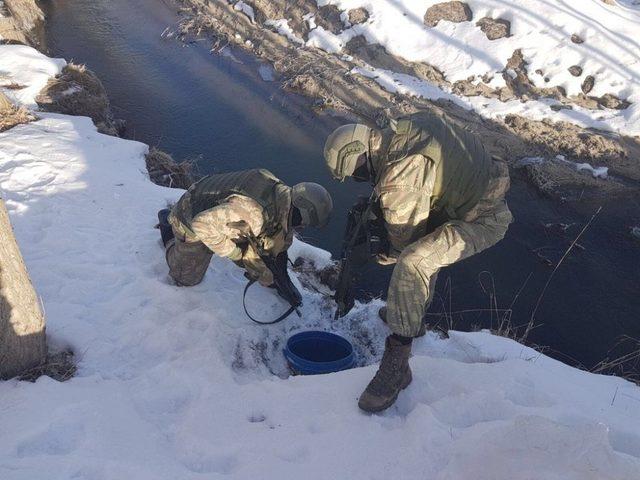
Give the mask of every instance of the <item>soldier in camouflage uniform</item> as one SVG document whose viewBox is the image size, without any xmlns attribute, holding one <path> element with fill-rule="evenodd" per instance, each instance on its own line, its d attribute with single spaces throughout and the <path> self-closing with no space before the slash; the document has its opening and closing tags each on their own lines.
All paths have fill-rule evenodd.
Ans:
<svg viewBox="0 0 640 480">
<path fill-rule="evenodd" d="M 386 308 L 381 309 L 380 315 L 394 333 L 386 339 L 385 352 L 378 371 L 359 400 L 360 409 L 371 412 L 384 410 L 394 403 L 400 391 L 411 383 L 411 372 L 408 361 L 413 337 L 425 334 L 424 316 L 432 297 L 439 269 L 489 248 L 503 238 L 512 219 L 504 197 L 509 187 L 509 173 L 505 163 L 487 154 L 478 137 L 466 129 L 455 125 L 443 115 L 424 112 L 393 121 L 388 129 L 376 130 L 360 124 L 344 125 L 333 132 L 327 140 L 324 151 L 325 159 L 333 177 L 341 181 L 348 177 L 373 183 L 375 198 L 379 203 L 390 246 L 388 254 L 378 256 L 378 263 L 395 265 L 388 291 Z"/>
<path fill-rule="evenodd" d="M 170 275 L 179 285 L 190 286 L 201 282 L 213 255 L 228 258 L 246 270 L 246 276 L 265 286 L 273 285 L 273 275 L 247 241 L 247 235 L 253 235 L 266 254 L 275 257 L 289 248 L 293 239 L 294 228 L 309 226 L 323 226 L 327 223 L 332 207 L 331 197 L 323 187 L 315 183 L 305 182 L 289 187 L 264 168 L 208 176 L 193 184 L 174 206 L 169 215 L 170 232 L 162 232 L 162 220 L 160 225 L 166 249 L 166 258 L 170 271 Z"/>
</svg>

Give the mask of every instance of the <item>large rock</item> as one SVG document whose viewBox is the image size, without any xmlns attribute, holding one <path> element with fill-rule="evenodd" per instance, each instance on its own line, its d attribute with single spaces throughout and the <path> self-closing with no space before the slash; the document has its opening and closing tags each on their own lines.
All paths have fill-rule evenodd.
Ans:
<svg viewBox="0 0 640 480">
<path fill-rule="evenodd" d="M 577 65 L 570 66 L 568 70 L 573 76 L 578 77 L 582 75 L 583 71 L 582 67 L 581 67 Z"/>
<path fill-rule="evenodd" d="M 430 27 L 435 27 L 441 19 L 442 20 L 458 23 L 472 20 L 473 16 L 472 11 L 468 4 L 460 1 L 451 1 L 436 4 L 428 8 L 428 9 L 424 17 L 424 24 Z"/>
<path fill-rule="evenodd" d="M 571 39 L 572 42 L 576 44 L 580 44 L 584 43 L 584 41 L 580 36 L 576 34 L 572 34 Z"/>
<path fill-rule="evenodd" d="M 592 75 L 588 75 L 584 80 L 581 86 L 582 91 L 585 95 L 589 93 L 593 88 L 595 83 L 595 79 Z"/>
<path fill-rule="evenodd" d="M 341 17 L 341 11 L 334 5 L 326 5 L 319 8 L 315 17 L 316 24 L 333 33 L 337 35 L 343 31 L 345 27 Z"/>
<path fill-rule="evenodd" d="M 630 106 L 630 102 L 623 100 L 612 94 L 605 94 L 598 99 L 598 103 L 602 106 L 606 108 L 620 110 L 626 109 Z"/>
<path fill-rule="evenodd" d="M 499 18 L 495 19 L 488 17 L 484 17 L 475 24 L 480 27 L 485 34 L 489 40 L 496 40 L 501 38 L 510 37 L 510 21 Z"/>
<path fill-rule="evenodd" d="M 369 18 L 369 13 L 365 8 L 359 7 L 361 8 L 352 9 L 348 11 L 348 19 L 350 24 L 355 25 L 365 23 Z"/>
</svg>

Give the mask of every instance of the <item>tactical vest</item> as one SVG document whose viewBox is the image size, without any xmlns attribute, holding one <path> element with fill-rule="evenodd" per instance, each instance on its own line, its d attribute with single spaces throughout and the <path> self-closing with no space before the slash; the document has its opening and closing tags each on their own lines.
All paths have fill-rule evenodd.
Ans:
<svg viewBox="0 0 640 480">
<path fill-rule="evenodd" d="M 237 194 L 252 198 L 262 207 L 264 219 L 262 235 L 272 236 L 281 229 L 277 198 L 277 187 L 283 183 L 266 169 L 252 169 L 248 170 L 207 176 L 191 186 L 188 191 L 178 202 L 173 210 L 175 216 L 189 232 L 193 234 L 191 227 L 191 221 L 199 213 L 214 207 L 230 195 Z"/>
<path fill-rule="evenodd" d="M 420 154 L 436 164 L 436 179 L 434 187 L 432 209 L 443 213 L 450 219 L 460 219 L 477 204 L 487 188 L 491 167 L 492 158 L 486 151 L 475 134 L 449 122 L 442 116 L 432 113 L 422 112 L 392 122 L 393 133 L 387 152 L 387 163 L 392 164 L 410 155 Z"/>
</svg>

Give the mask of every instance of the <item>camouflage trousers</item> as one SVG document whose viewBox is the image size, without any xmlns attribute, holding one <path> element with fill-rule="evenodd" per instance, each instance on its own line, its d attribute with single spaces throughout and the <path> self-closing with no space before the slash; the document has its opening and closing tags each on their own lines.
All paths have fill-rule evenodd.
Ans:
<svg viewBox="0 0 640 480">
<path fill-rule="evenodd" d="M 169 267 L 169 274 L 175 280 L 177 284 L 184 286 L 191 286 L 201 283 L 213 255 L 210 249 L 205 246 L 203 242 L 187 242 L 177 237 L 167 245 L 166 252 L 166 260 Z"/>
<path fill-rule="evenodd" d="M 402 251 L 393 272 L 388 291 L 387 302 L 387 319 L 390 329 L 396 334 L 408 337 L 417 336 L 432 298 L 437 275 L 441 268 L 474 255 L 494 245 L 503 238 L 513 218 L 504 198 L 510 182 L 508 168 L 505 162 L 494 160 L 491 175 L 487 189 L 478 204 L 461 219 L 448 221 L 429 234 L 410 245 Z"/>
<path fill-rule="evenodd" d="M 205 244 L 196 237 L 190 235 L 180 222 L 170 215 L 169 219 L 175 238 L 167 244 L 165 254 L 170 276 L 175 280 L 178 285 L 191 286 L 198 284 L 202 281 L 214 254 Z M 233 263 L 245 269 L 247 277 L 258 281 L 265 286 L 273 284 L 273 274 L 264 264 L 257 253 L 250 248 L 244 252 L 242 260 Z"/>
</svg>

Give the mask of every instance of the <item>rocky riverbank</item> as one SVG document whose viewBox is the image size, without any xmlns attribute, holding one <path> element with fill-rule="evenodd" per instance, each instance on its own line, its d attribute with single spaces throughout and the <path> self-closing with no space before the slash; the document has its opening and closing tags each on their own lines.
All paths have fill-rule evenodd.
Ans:
<svg viewBox="0 0 640 480">
<path fill-rule="evenodd" d="M 614 94 L 591 98 L 585 93 L 570 95 L 560 89 L 542 89 L 533 85 L 521 52 L 515 51 L 505 67 L 506 86 L 493 89 L 476 80 L 449 82 L 437 68 L 423 62 L 411 62 L 387 52 L 385 48 L 356 35 L 345 44 L 338 55 L 307 45 L 313 31 L 340 33 L 346 26 L 366 21 L 369 15 L 364 9 L 341 10 L 334 5 L 318 6 L 315 0 L 299 0 L 294 2 L 258 0 L 231 3 L 196 0 L 180 0 L 184 19 L 175 34 L 187 42 L 204 35 L 211 39 L 213 52 L 218 52 L 232 45 L 251 51 L 255 55 L 272 63 L 284 88 L 313 97 L 317 109 L 346 111 L 380 126 L 386 125 L 389 118 L 425 109 L 441 110 L 481 135 L 492 154 L 503 157 L 513 166 L 522 158 L 539 157 L 548 161 L 524 165 L 522 171 L 542 192 L 556 198 L 569 199 L 591 195 L 635 195 L 640 177 L 640 141 L 637 137 L 621 136 L 613 133 L 584 128 L 568 122 L 559 122 L 547 119 L 535 120 L 522 115 L 509 114 L 501 118 L 487 118 L 448 99 L 430 100 L 386 89 L 374 78 L 353 74 L 354 68 L 374 67 L 413 76 L 454 92 L 506 100 L 550 97 L 568 109 L 575 105 L 587 105 L 593 108 L 621 108 L 627 105 L 622 100 L 612 103 Z M 605 182 L 572 165 L 582 162 L 605 168 L 612 174 Z M 488 38 L 499 34 L 506 26 L 485 20 L 478 23 Z M 432 12 L 428 20 L 435 23 L 447 12 Z M 557 161 L 560 155 L 569 162 Z"/>
</svg>

